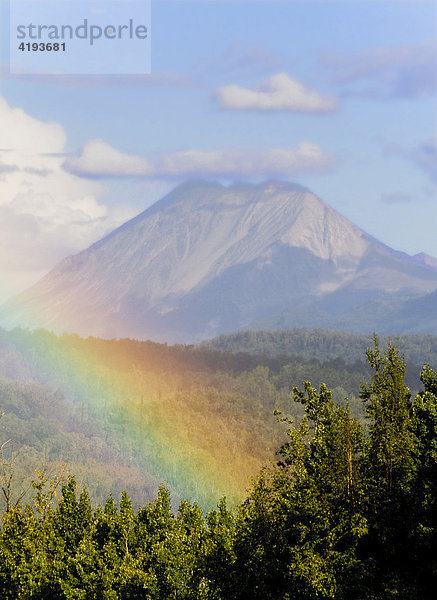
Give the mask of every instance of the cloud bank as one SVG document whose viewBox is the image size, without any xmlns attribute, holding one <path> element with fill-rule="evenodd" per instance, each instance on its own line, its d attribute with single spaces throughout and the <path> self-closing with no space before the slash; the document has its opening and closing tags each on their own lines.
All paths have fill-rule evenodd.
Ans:
<svg viewBox="0 0 437 600">
<path fill-rule="evenodd" d="M 163 178 L 170 177 L 210 176 L 247 177 L 290 176 L 303 171 L 320 171 L 328 169 L 333 163 L 333 158 L 316 145 L 309 142 L 302 142 L 294 149 L 272 149 L 256 151 L 238 150 L 202 151 L 193 149 L 167 154 L 152 164 L 145 158 L 122 153 L 100 140 L 91 140 L 84 147 L 78 157 L 67 159 L 64 166 L 69 172 L 83 177 L 128 176 L 159 177 Z"/>
<path fill-rule="evenodd" d="M 84 248 L 129 217 L 123 209 L 110 210 L 97 199 L 103 191 L 103 186 L 98 182 L 83 179 L 65 171 L 63 167 L 66 139 L 66 133 L 59 124 L 42 121 L 34 118 L 21 109 L 10 107 L 6 101 L 0 97 L 0 274 L 2 282 L 0 293 L 0 302 L 29 282 L 38 278 L 59 260 L 66 255 Z"/>
</svg>

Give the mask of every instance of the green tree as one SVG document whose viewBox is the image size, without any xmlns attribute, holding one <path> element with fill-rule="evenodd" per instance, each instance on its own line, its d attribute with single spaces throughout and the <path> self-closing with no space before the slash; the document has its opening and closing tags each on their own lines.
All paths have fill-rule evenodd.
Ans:
<svg viewBox="0 0 437 600">
<path fill-rule="evenodd" d="M 415 466 L 415 480 L 411 490 L 412 504 L 411 512 L 412 518 L 409 540 L 409 573 L 417 591 L 417 597 L 427 598 L 428 590 L 436 589 L 437 585 L 437 373 L 426 365 L 423 369 L 421 375 L 424 390 L 417 395 L 412 406 L 412 429 L 417 440 L 416 451 L 414 456 Z"/>
<path fill-rule="evenodd" d="M 403 484 L 407 484 L 412 474 L 411 470 L 415 439 L 411 427 L 411 393 L 404 381 L 406 366 L 404 358 L 393 344 L 389 342 L 386 351 L 380 352 L 378 338 L 374 335 L 374 348 L 367 350 L 366 355 L 369 363 L 373 370 L 373 374 L 370 383 L 361 385 L 360 396 L 365 403 L 370 423 L 370 438 L 369 461 L 374 479 L 374 485 L 373 496 L 378 498 L 378 502 L 383 500 L 378 492 L 382 490 L 386 498 L 390 497 L 394 489 L 399 489 Z"/>
<path fill-rule="evenodd" d="M 281 417 L 287 424 L 288 441 L 281 446 L 277 466 L 272 472 L 262 474 L 240 512 L 237 528 L 235 574 L 235 598 L 244 598 L 247 593 L 254 598 L 266 599 L 289 598 L 306 600 L 337 597 L 341 586 L 346 587 L 360 566 L 354 552 L 359 539 L 367 532 L 366 519 L 360 512 L 362 490 L 360 459 L 365 444 L 361 425 L 350 415 L 348 407 L 336 405 L 332 400 L 331 394 L 323 383 L 318 391 L 305 381 L 303 390 L 294 389 L 294 399 L 305 407 L 305 415 L 297 427 L 289 417 Z M 244 584 L 239 585 L 241 571 Z"/>
</svg>

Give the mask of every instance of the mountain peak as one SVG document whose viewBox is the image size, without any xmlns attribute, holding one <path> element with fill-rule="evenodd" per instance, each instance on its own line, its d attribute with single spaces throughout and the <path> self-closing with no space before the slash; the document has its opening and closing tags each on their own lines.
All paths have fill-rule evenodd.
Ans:
<svg viewBox="0 0 437 600">
<path fill-rule="evenodd" d="M 63 261 L 37 284 L 7 305 L 7 323 L 43 327 L 105 337 L 124 336 L 170 341 L 190 341 L 246 326 L 273 313 L 314 306 L 314 302 L 323 302 L 337 310 L 392 293 L 425 293 L 437 289 L 437 274 L 430 269 L 374 240 L 302 186 L 289 182 L 272 180 L 255 184 L 239 182 L 227 186 L 212 181 L 190 180 L 180 185 L 155 204 L 86 250 Z"/>
<path fill-rule="evenodd" d="M 422 252 L 413 256 L 413 258 L 416 262 L 434 270 L 437 271 L 437 258 L 428 254 Z"/>
</svg>

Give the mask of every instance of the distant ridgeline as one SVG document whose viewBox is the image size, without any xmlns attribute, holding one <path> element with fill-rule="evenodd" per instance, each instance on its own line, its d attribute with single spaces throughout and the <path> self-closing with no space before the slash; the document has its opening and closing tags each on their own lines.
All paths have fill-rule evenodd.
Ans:
<svg viewBox="0 0 437 600">
<path fill-rule="evenodd" d="M 270 330 L 242 331 L 217 337 L 202 343 L 202 348 L 227 352 L 245 352 L 255 355 L 264 355 L 270 357 L 283 355 L 298 356 L 304 359 L 317 359 L 322 362 L 340 358 L 346 362 L 365 361 L 365 350 L 372 344 L 372 335 L 358 335 L 337 331 L 328 331 L 321 329 L 309 330 L 305 328 L 297 328 L 290 330 Z M 398 344 L 407 361 L 417 365 L 429 364 L 433 367 L 437 366 L 437 335 L 417 335 L 380 336 L 381 345 L 385 345 L 389 339 Z"/>
</svg>

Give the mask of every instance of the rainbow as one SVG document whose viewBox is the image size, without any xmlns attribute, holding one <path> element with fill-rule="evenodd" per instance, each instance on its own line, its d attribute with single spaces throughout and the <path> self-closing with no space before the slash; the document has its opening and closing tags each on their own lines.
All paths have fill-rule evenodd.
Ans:
<svg viewBox="0 0 437 600">
<path fill-rule="evenodd" d="M 200 380 L 196 384 L 196 373 L 187 375 L 171 365 L 162 364 L 169 358 L 164 345 L 128 340 L 105 340 L 94 338 L 84 339 L 76 335 L 57 336 L 44 330 L 16 330 L 2 333 L 13 341 L 14 346 L 27 364 L 31 365 L 41 383 L 62 391 L 76 406 L 80 406 L 85 417 L 98 425 L 100 434 L 110 441 L 124 461 L 135 465 L 158 485 L 163 482 L 170 490 L 175 500 L 187 498 L 197 501 L 202 508 L 212 508 L 223 495 L 232 505 L 241 500 L 249 485 L 250 480 L 261 468 L 263 462 L 246 451 L 250 446 L 250 433 L 240 427 L 237 419 L 235 424 L 225 423 L 215 412 L 214 391 L 198 393 L 202 384 Z M 148 348 L 146 364 L 141 350 L 144 346 Z M 170 382 L 167 373 L 173 373 Z"/>
</svg>

